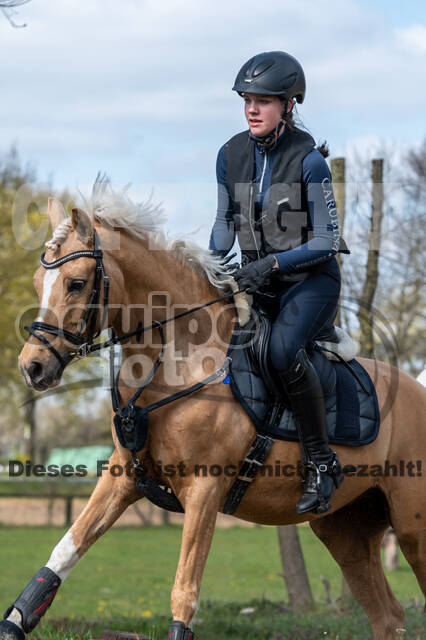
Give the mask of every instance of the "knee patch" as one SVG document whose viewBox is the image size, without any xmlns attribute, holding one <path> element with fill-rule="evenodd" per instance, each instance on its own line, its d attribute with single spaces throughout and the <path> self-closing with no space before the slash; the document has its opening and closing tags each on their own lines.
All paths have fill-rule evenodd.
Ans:
<svg viewBox="0 0 426 640">
<path fill-rule="evenodd" d="M 287 371 L 292 366 L 295 361 L 298 351 L 302 348 L 304 349 L 305 345 L 296 341 L 286 342 L 283 338 L 280 331 L 273 332 L 271 336 L 269 348 L 269 354 L 271 365 L 276 371 L 283 372 Z"/>
</svg>

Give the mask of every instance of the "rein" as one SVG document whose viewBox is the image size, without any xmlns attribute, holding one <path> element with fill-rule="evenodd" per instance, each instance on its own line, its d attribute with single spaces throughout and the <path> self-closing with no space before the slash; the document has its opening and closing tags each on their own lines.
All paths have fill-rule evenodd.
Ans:
<svg viewBox="0 0 426 640">
<path fill-rule="evenodd" d="M 111 347 L 134 336 L 140 341 L 142 333 L 156 328 L 159 332 L 162 344 L 160 354 L 142 384 L 125 406 L 121 408 L 121 400 L 118 385 L 120 370 L 115 374 L 114 367 L 114 355 L 112 350 L 110 360 L 111 395 L 116 433 L 121 445 L 130 451 L 136 476 L 136 486 L 143 495 L 159 506 L 175 511 L 183 512 L 182 506 L 174 494 L 162 488 L 147 475 L 136 454 L 145 447 L 149 426 L 149 413 L 154 410 L 197 391 L 218 378 L 227 376 L 231 359 L 226 356 L 224 364 L 209 376 L 197 383 L 145 407 L 137 406 L 136 402 L 152 380 L 163 359 L 165 344 L 163 326 L 168 323 L 224 300 L 244 291 L 240 290 L 226 294 L 208 302 L 145 327 L 140 323 L 135 331 L 113 336 L 104 342 L 93 342 L 101 333 L 107 321 L 109 298 L 109 281 L 103 262 L 103 255 L 97 234 L 94 228 L 94 250 L 85 250 L 73 252 L 51 262 L 47 262 L 44 257 L 45 253 L 41 254 L 40 263 L 45 269 L 57 268 L 69 261 L 84 257 L 95 259 L 96 263 L 94 282 L 88 305 L 76 333 L 36 320 L 29 326 L 24 327 L 29 333 L 45 345 L 58 360 L 63 369 L 76 356 L 82 358 L 102 349 Z M 78 345 L 78 349 L 60 354 L 46 337 L 40 331 L 64 338 L 73 344 Z M 98 330 L 96 328 L 102 279 L 104 284 L 103 310 Z M 83 332 L 88 326 L 88 337 L 84 339 Z"/>
<path fill-rule="evenodd" d="M 70 253 L 56 260 L 49 262 L 44 259 L 45 251 L 40 258 L 40 264 L 46 269 L 52 269 L 57 268 L 69 261 L 84 257 L 96 259 L 96 267 L 93 287 L 83 319 L 79 321 L 80 328 L 75 334 L 69 331 L 44 322 L 35 321 L 29 326 L 23 326 L 27 331 L 46 346 L 60 362 L 62 369 L 76 356 L 80 359 L 100 350 L 111 347 L 136 335 L 138 343 L 143 333 L 153 329 L 157 329 L 161 326 L 231 297 L 246 290 L 233 291 L 210 301 L 145 327 L 140 323 L 135 331 L 113 336 L 104 342 L 94 342 L 104 329 L 107 318 L 109 302 L 109 281 L 103 261 L 103 255 L 98 236 L 94 228 L 94 250 L 82 250 Z M 39 333 L 41 331 L 61 337 L 78 346 L 76 350 L 60 354 L 46 337 Z M 103 309 L 99 329 L 96 328 L 102 279 L 104 284 Z M 83 331 L 88 326 L 88 338 L 84 338 Z"/>
</svg>

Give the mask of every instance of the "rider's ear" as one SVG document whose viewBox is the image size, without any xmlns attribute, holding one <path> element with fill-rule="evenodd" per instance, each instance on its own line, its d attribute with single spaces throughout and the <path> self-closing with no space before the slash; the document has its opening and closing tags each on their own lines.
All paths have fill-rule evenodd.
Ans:
<svg viewBox="0 0 426 640">
<path fill-rule="evenodd" d="M 76 231 L 81 241 L 85 244 L 89 244 L 92 238 L 93 233 L 92 222 L 89 216 L 86 212 L 81 209 L 77 208 L 73 208 L 71 217 L 73 229 Z"/>
<path fill-rule="evenodd" d="M 59 224 L 68 216 L 61 202 L 57 198 L 53 197 L 49 197 L 48 200 L 47 216 L 48 216 L 53 232 Z"/>
</svg>

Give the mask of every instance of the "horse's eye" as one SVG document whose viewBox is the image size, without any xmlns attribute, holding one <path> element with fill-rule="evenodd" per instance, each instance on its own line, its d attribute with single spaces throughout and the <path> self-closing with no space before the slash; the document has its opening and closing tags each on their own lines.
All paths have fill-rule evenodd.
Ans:
<svg viewBox="0 0 426 640">
<path fill-rule="evenodd" d="M 87 281 L 83 280 L 75 279 L 69 282 L 68 287 L 68 291 L 71 292 L 78 292 L 82 291 Z"/>
</svg>

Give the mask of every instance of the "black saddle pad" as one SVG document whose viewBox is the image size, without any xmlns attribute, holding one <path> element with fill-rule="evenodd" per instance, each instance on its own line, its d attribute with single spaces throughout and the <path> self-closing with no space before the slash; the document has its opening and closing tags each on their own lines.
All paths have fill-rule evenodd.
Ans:
<svg viewBox="0 0 426 640">
<path fill-rule="evenodd" d="M 268 365 L 268 344 L 270 332 L 270 320 L 265 316 L 256 315 L 256 320 L 251 320 L 245 328 L 235 327 L 227 355 L 232 359 L 228 376 L 223 383 L 229 383 L 234 394 L 253 422 L 259 433 L 270 435 L 275 438 L 285 440 L 298 441 L 297 426 L 292 412 L 282 399 L 283 394 L 274 378 L 272 370 Z M 354 359 L 347 363 L 357 375 L 366 389 L 366 393 L 354 376 L 341 362 L 330 361 L 316 349 L 307 347 L 307 352 L 317 371 L 323 387 L 327 417 L 327 428 L 330 443 L 352 446 L 363 446 L 375 440 L 379 429 L 380 417 L 376 391 L 371 379 L 365 369 Z"/>
</svg>

